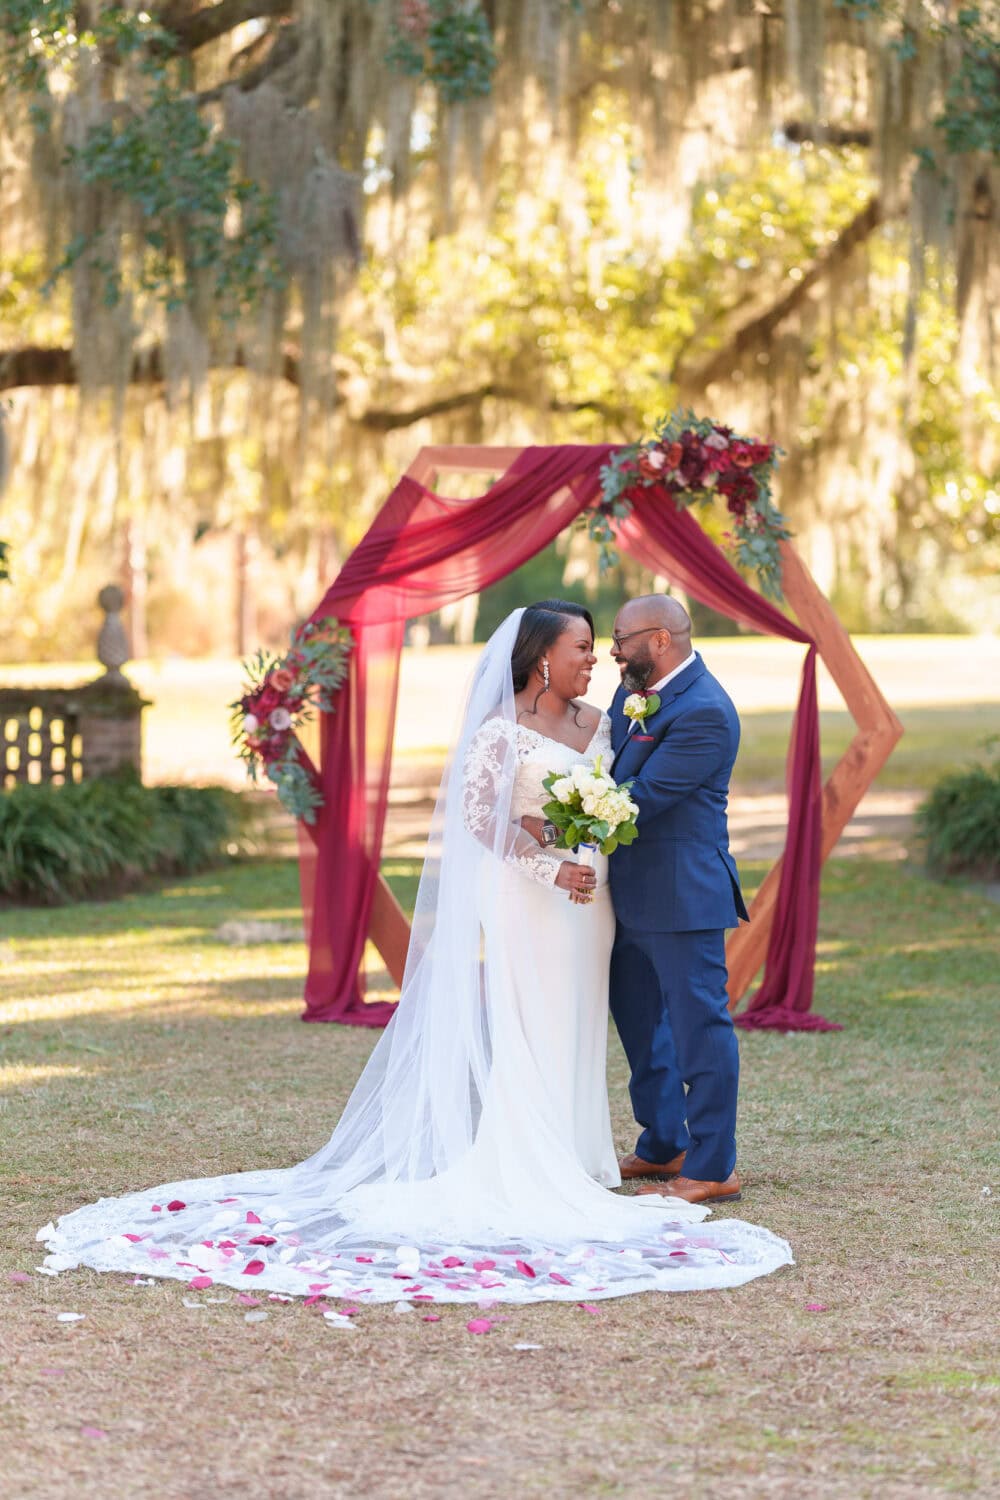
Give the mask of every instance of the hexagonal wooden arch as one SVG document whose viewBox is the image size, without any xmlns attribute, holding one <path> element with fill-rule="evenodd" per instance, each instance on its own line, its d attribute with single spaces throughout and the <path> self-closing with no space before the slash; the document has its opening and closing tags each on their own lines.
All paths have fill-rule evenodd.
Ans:
<svg viewBox="0 0 1000 1500">
<path fill-rule="evenodd" d="M 783 597 L 804 630 L 816 641 L 817 649 L 857 726 L 856 734 L 823 788 L 821 858 L 825 862 L 866 792 L 904 731 L 902 726 L 855 649 L 848 634 L 790 542 L 781 543 Z M 782 863 L 780 857 L 765 877 L 750 907 L 751 922 L 730 933 L 726 948 L 729 977 L 730 1010 L 736 1007 L 764 963 L 774 917 Z M 406 474 L 425 486 L 438 474 L 469 472 L 504 473 L 523 451 L 523 447 L 453 446 L 422 447 Z M 369 934 L 394 981 L 401 985 L 410 933 L 408 920 L 380 874 L 372 910 Z"/>
</svg>

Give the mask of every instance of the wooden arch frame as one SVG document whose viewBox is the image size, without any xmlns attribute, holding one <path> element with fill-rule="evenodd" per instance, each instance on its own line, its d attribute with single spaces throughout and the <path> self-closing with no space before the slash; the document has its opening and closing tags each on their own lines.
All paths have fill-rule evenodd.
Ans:
<svg viewBox="0 0 1000 1500">
<path fill-rule="evenodd" d="M 802 628 L 814 638 L 818 653 L 839 690 L 858 729 L 823 788 L 821 861 L 825 863 L 864 795 L 902 735 L 904 729 L 856 651 L 847 632 L 791 544 L 781 543 L 783 596 Z M 726 949 L 729 978 L 729 1008 L 733 1011 L 763 965 L 773 922 L 783 856 L 771 868 L 750 905 L 751 922 L 731 932 Z M 505 472 L 524 450 L 520 447 L 451 445 L 420 448 L 405 475 L 428 488 L 437 475 Z M 368 933 L 396 984 L 401 984 L 411 928 L 406 917 L 380 873 Z"/>
</svg>

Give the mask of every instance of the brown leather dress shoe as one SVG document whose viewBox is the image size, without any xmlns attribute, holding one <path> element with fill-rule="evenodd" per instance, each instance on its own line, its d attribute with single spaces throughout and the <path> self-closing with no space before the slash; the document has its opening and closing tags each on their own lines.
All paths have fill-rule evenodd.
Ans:
<svg viewBox="0 0 1000 1500">
<path fill-rule="evenodd" d="M 634 1154 L 629 1154 L 619 1159 L 619 1171 L 624 1182 L 639 1179 L 654 1179 L 665 1181 L 677 1177 L 682 1170 L 686 1153 L 681 1152 L 669 1162 L 660 1164 L 648 1162 Z"/>
<path fill-rule="evenodd" d="M 673 1181 L 663 1185 L 653 1184 L 637 1189 L 637 1194 L 657 1194 L 665 1198 L 679 1198 L 690 1203 L 707 1205 L 739 1201 L 742 1196 L 740 1181 L 735 1171 L 723 1182 L 697 1180 L 678 1175 Z"/>
</svg>

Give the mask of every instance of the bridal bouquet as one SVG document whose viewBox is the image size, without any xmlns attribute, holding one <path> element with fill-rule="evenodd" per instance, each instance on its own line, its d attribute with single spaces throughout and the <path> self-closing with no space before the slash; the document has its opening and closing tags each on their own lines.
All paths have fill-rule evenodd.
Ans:
<svg viewBox="0 0 1000 1500">
<path fill-rule="evenodd" d="M 609 855 L 621 844 L 628 845 L 636 839 L 638 808 L 628 794 L 631 782 L 617 785 L 611 776 L 602 770 L 600 755 L 593 766 L 580 764 L 567 773 L 551 772 L 542 783 L 551 796 L 543 809 L 544 816 L 561 831 L 555 847 L 571 849 L 589 845 L 598 848 L 602 854 Z"/>
<path fill-rule="evenodd" d="M 297 818 L 312 824 L 323 799 L 302 759 L 296 732 L 301 724 L 312 717 L 312 711 L 333 712 L 335 694 L 345 676 L 352 638 L 333 617 L 302 625 L 292 634 L 290 651 L 278 658 L 262 650 L 244 664 L 248 679 L 241 697 L 231 704 L 233 741 L 253 783 L 261 772 L 275 785 L 280 802 Z"/>
</svg>

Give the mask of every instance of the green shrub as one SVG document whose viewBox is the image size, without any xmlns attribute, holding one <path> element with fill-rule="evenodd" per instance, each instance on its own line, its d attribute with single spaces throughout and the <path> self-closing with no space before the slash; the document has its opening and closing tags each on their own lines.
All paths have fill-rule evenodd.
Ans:
<svg viewBox="0 0 1000 1500">
<path fill-rule="evenodd" d="M 219 787 L 143 786 L 133 773 L 62 786 L 20 785 L 0 796 L 0 899 L 54 903 L 122 892 L 148 876 L 195 872 L 230 858 L 243 820 L 239 795 Z"/>
<path fill-rule="evenodd" d="M 943 776 L 916 812 L 917 826 L 926 843 L 926 861 L 931 870 L 946 874 L 963 874 L 991 881 L 1000 875 L 1000 755 L 993 760 Z"/>
</svg>

